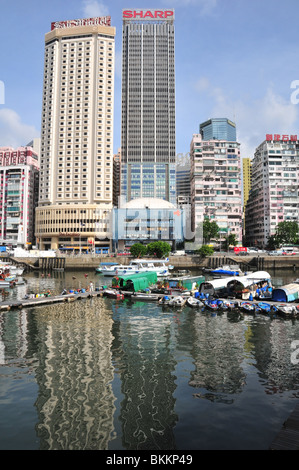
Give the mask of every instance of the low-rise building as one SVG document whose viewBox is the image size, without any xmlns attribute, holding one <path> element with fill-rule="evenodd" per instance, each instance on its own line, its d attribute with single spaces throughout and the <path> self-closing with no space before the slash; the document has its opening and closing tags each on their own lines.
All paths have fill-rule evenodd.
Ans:
<svg viewBox="0 0 299 470">
<path fill-rule="evenodd" d="M 31 247 L 35 242 L 35 212 L 38 202 L 38 191 L 39 177 L 38 154 L 30 147 L 26 146 L 15 149 L 8 147 L 0 147 L 0 177 L 1 181 L 0 192 L 0 242 L 2 245 L 11 246 L 21 245 L 27 247 Z"/>
</svg>

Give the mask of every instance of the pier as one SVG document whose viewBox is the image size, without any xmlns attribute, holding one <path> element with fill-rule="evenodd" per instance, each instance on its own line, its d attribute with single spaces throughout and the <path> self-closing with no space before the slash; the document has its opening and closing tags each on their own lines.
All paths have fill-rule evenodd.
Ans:
<svg viewBox="0 0 299 470">
<path fill-rule="evenodd" d="M 270 447 L 270 450 L 299 450 L 299 404 L 298 404 L 287 420 L 284 423 L 281 430 L 273 441 Z"/>
<path fill-rule="evenodd" d="M 103 297 L 103 291 L 98 290 L 90 292 L 72 293 L 63 295 L 47 296 L 41 296 L 32 298 L 10 301 L 5 301 L 0 303 L 0 312 L 13 310 L 17 309 L 28 308 L 66 302 L 73 302 L 73 301 L 85 299 L 93 297 Z"/>
</svg>

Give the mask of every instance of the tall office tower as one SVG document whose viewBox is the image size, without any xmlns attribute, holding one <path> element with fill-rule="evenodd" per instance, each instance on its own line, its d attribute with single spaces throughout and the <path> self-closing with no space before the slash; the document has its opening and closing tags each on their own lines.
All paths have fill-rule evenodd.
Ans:
<svg viewBox="0 0 299 470">
<path fill-rule="evenodd" d="M 203 140 L 217 140 L 236 141 L 236 126 L 233 122 L 226 118 L 214 118 L 200 124 L 200 133 L 202 136 Z"/>
<path fill-rule="evenodd" d="M 1 182 L 0 191 L 0 243 L 6 245 L 15 246 L 20 245 L 31 248 L 35 243 L 34 230 L 35 232 L 35 211 L 38 201 L 39 170 L 38 163 L 38 155 L 32 147 L 27 146 L 15 149 L 8 147 L 0 147 L 0 178 Z"/>
<path fill-rule="evenodd" d="M 115 28 L 110 25 L 110 17 L 102 17 L 52 23 L 51 31 L 45 35 L 45 49 L 44 80 L 41 137 L 40 182 L 39 205 L 36 215 L 36 234 L 39 239 L 40 248 L 47 249 L 67 248 L 73 250 L 81 250 L 81 245 L 98 250 L 107 249 L 108 237 L 108 214 L 112 207 L 113 129 L 114 61 Z"/>
<path fill-rule="evenodd" d="M 299 221 L 299 140 L 297 135 L 292 135 L 266 134 L 266 140 L 259 145 L 256 150 L 252 162 L 252 184 L 245 210 L 246 218 L 246 243 L 250 246 L 266 247 L 270 236 L 275 234 L 276 228 L 279 223 L 285 221 Z"/>
<path fill-rule="evenodd" d="M 174 10 L 123 10 L 123 39 L 122 92 L 122 123 L 121 144 L 122 166 L 121 190 L 122 198 L 126 201 L 142 197 L 162 198 L 176 205 L 175 174 L 176 144 L 175 139 L 175 97 Z"/>
<path fill-rule="evenodd" d="M 234 141 L 218 140 L 213 140 L 203 141 L 201 134 L 194 134 L 190 147 L 191 167 L 191 202 L 192 224 L 194 231 L 206 218 L 216 222 L 220 229 L 220 234 L 234 234 L 239 242 L 242 240 L 242 207 L 241 184 L 240 151 L 240 144 Z"/>
</svg>

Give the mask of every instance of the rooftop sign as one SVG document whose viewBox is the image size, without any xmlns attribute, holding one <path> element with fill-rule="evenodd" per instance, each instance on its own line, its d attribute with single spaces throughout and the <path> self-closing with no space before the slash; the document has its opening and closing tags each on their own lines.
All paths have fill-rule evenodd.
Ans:
<svg viewBox="0 0 299 470">
<path fill-rule="evenodd" d="M 51 31 L 57 28 L 68 28 L 82 26 L 111 26 L 111 18 L 110 16 L 107 16 L 103 17 L 98 17 L 83 19 L 70 20 L 57 22 L 52 22 L 51 25 Z"/>
<path fill-rule="evenodd" d="M 297 141 L 297 135 L 290 135 L 270 134 L 266 134 L 266 141 Z"/>
<path fill-rule="evenodd" d="M 141 9 L 142 10 L 137 9 L 139 10 L 123 10 L 123 20 L 134 20 L 138 19 L 151 20 L 158 19 L 174 20 L 174 10 L 157 10 L 153 9 L 149 10 Z"/>
</svg>

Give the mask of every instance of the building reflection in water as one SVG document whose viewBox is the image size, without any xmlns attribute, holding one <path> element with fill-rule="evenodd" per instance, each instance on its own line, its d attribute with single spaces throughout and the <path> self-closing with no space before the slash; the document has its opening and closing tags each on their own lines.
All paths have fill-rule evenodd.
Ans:
<svg viewBox="0 0 299 470">
<path fill-rule="evenodd" d="M 36 430 L 41 442 L 40 449 L 66 449 L 70 450 L 79 449 L 107 449 L 113 431 L 114 407 L 115 398 L 112 389 L 112 384 L 114 373 L 111 361 L 112 325 L 111 316 L 107 310 L 103 299 L 95 299 L 88 301 L 75 302 L 71 304 L 46 307 L 36 312 L 36 318 L 39 340 L 39 365 L 36 371 L 36 379 L 39 386 L 39 392 L 36 403 L 39 419 Z"/>
<path fill-rule="evenodd" d="M 175 342 L 173 336 L 173 322 L 171 317 L 162 317 L 157 307 L 148 303 L 139 302 L 129 303 L 125 302 L 124 304 L 112 304 L 114 324 L 113 329 L 113 359 L 121 379 L 121 390 L 124 397 L 120 406 L 120 420 L 122 424 L 122 444 L 125 449 L 139 450 L 172 449 L 176 448 L 173 430 L 178 419 L 174 411 L 175 401 L 173 394 L 176 387 L 174 371 L 176 366 L 173 355 L 173 349 Z"/>
<path fill-rule="evenodd" d="M 195 368 L 192 374 L 189 384 L 197 389 L 202 389 L 195 396 L 199 398 L 204 398 L 214 401 L 226 403 L 231 403 L 233 399 L 233 394 L 240 393 L 244 387 L 246 375 L 243 369 L 242 364 L 244 357 L 243 351 L 244 347 L 244 327 L 242 323 L 232 323 L 223 321 L 221 317 L 215 319 L 211 322 L 211 315 L 206 315 L 202 314 L 197 315 L 194 321 L 194 345 L 192 354 L 194 358 L 194 362 Z"/>
</svg>

